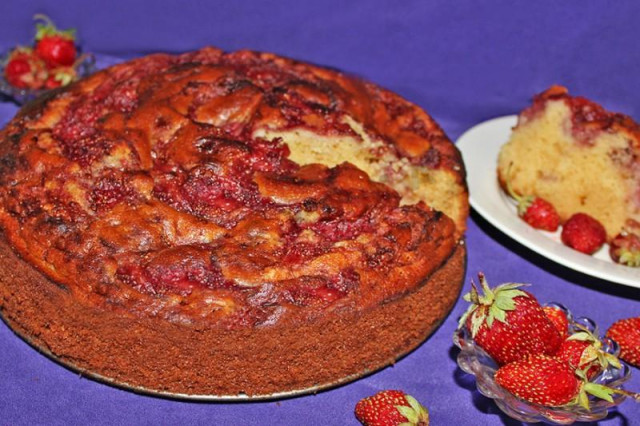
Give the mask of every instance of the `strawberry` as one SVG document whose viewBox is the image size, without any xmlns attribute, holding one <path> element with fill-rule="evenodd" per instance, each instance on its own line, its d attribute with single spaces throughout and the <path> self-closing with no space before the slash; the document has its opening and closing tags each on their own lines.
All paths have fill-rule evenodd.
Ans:
<svg viewBox="0 0 640 426">
<path fill-rule="evenodd" d="M 363 399 L 358 402 L 355 408 L 355 414 L 358 420 L 365 426 L 395 426 L 399 425 L 408 426 L 429 426 L 429 417 L 428 410 L 419 403 L 415 398 L 398 390 L 385 390 Z"/>
<path fill-rule="evenodd" d="M 609 255 L 614 262 L 633 267 L 640 267 L 640 237 L 634 233 L 623 231 L 615 237 L 613 239 L 610 243 Z"/>
<path fill-rule="evenodd" d="M 544 313 L 554 326 L 559 333 L 562 339 L 565 339 L 569 337 L 569 321 L 564 311 L 556 307 L 552 306 L 544 306 L 543 309 Z"/>
<path fill-rule="evenodd" d="M 535 228 L 552 232 L 556 231 L 560 223 L 560 218 L 554 206 L 545 199 L 531 195 L 519 195 L 513 191 L 509 180 L 507 180 L 507 192 L 517 203 L 517 208 L 518 216 L 531 226 Z M 510 176 L 510 166 L 508 173 Z"/>
<path fill-rule="evenodd" d="M 48 68 L 55 68 L 61 66 L 70 66 L 75 62 L 77 53 L 75 42 L 75 30 L 71 29 L 62 31 L 58 29 L 52 21 L 46 15 L 36 15 L 34 19 L 44 21 L 36 25 L 35 48 L 36 54 L 44 60 Z"/>
<path fill-rule="evenodd" d="M 560 359 L 568 362 L 572 368 L 584 371 L 587 379 L 591 379 L 609 366 L 609 364 L 619 369 L 621 365 L 617 357 L 602 350 L 602 344 L 599 339 L 586 329 L 573 334 L 563 342 L 555 356 Z"/>
<path fill-rule="evenodd" d="M 46 78 L 46 71 L 45 66 L 41 59 L 34 55 L 32 49 L 24 47 L 18 47 L 11 52 L 8 58 L 4 71 L 4 75 L 8 83 L 15 87 L 25 89 L 41 89 Z"/>
<path fill-rule="evenodd" d="M 616 321 L 610 328 L 605 335 L 615 341 L 620 347 L 620 358 L 621 358 L 628 363 L 640 368 L 640 317 L 634 317 Z"/>
<path fill-rule="evenodd" d="M 66 85 L 73 81 L 77 78 L 77 73 L 73 67 L 59 67 L 52 71 L 46 81 L 44 86 L 48 89 L 51 89 Z"/>
<path fill-rule="evenodd" d="M 576 371 L 566 362 L 555 357 L 542 354 L 535 354 L 502 367 L 495 372 L 495 381 L 506 390 L 518 397 L 526 401 L 545 406 L 552 407 L 570 405 L 580 405 L 589 411 L 589 399 L 587 393 L 613 403 L 612 394 L 619 393 L 639 399 L 640 395 L 630 393 L 622 390 L 609 388 L 605 386 L 588 382 L 580 370 Z"/>
<path fill-rule="evenodd" d="M 575 213 L 565 223 L 561 235 L 562 242 L 566 245 L 585 254 L 592 254 L 600 248 L 606 242 L 606 231 L 602 224 L 594 218 L 584 213 Z"/>
<path fill-rule="evenodd" d="M 473 281 L 472 290 L 463 298 L 472 303 L 460 320 L 460 328 L 464 325 L 469 329 L 476 344 L 482 348 L 495 360 L 498 365 L 503 365 L 517 360 L 534 353 L 554 354 L 562 343 L 562 338 L 533 295 L 520 289 L 525 284 L 510 283 L 502 284 L 493 289 L 489 288 L 484 276 L 481 272 L 479 278 L 484 294 L 480 295 Z"/>
</svg>

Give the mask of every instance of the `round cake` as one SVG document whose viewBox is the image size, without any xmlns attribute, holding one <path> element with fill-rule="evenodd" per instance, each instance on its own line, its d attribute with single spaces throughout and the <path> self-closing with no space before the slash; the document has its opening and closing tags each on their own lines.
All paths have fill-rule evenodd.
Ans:
<svg viewBox="0 0 640 426">
<path fill-rule="evenodd" d="M 92 376 L 140 390 L 171 395 L 232 396 L 273 396 L 336 385 L 387 365 L 418 346 L 447 315 L 458 296 L 464 275 L 465 249 L 462 241 L 468 209 L 464 170 L 459 152 L 425 111 L 386 90 L 344 73 L 268 54 L 243 51 L 229 53 L 207 48 L 179 55 L 153 55 L 116 65 L 27 105 L 0 133 L 0 221 L 4 237 L 0 244 L 0 311 L 14 331 L 59 361 Z"/>
<path fill-rule="evenodd" d="M 515 193 L 523 195 L 534 195 L 545 199 L 555 206 L 563 223 L 574 213 L 586 213 L 597 219 L 604 225 L 610 240 L 627 227 L 635 227 L 640 218 L 640 127 L 629 117 L 622 114 L 609 112 L 596 103 L 582 97 L 572 97 L 564 87 L 554 86 L 535 97 L 532 105 L 520 113 L 517 126 L 513 130 L 509 141 L 501 149 L 498 160 L 498 175 L 501 186 L 506 190 L 508 179 Z"/>
</svg>

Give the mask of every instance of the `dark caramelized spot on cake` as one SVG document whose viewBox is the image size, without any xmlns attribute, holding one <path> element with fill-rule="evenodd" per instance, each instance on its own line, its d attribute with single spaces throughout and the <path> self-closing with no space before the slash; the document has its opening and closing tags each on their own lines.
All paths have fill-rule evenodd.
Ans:
<svg viewBox="0 0 640 426">
<path fill-rule="evenodd" d="M 224 53 L 211 48 L 176 56 L 153 55 L 109 68 L 69 87 L 15 118 L 0 137 L 15 148 L 0 154 L 0 220 L 11 243 L 21 255 L 52 279 L 72 289 L 143 314 L 162 315 L 171 319 L 208 317 L 228 328 L 310 318 L 327 309 L 374 305 L 412 291 L 447 260 L 458 242 L 453 221 L 424 205 L 400 206 L 400 195 L 347 162 L 331 167 L 318 164 L 299 165 L 289 159 L 290 150 L 280 137 L 260 137 L 258 130 L 306 129 L 324 137 L 361 137 L 344 119 L 349 116 L 367 131 L 383 133 L 382 142 L 412 162 L 431 168 L 449 168 L 460 163 L 460 156 L 437 125 L 424 112 L 387 91 L 334 71 L 266 54 L 247 52 Z"/>
</svg>

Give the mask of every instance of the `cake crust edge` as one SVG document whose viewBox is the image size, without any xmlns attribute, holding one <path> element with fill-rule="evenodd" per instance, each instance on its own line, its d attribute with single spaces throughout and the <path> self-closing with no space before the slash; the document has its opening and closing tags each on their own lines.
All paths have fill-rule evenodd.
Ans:
<svg viewBox="0 0 640 426">
<path fill-rule="evenodd" d="M 62 288 L 28 265 L 2 240 L 0 244 L 0 314 L 5 322 L 16 334 L 50 358 L 84 375 L 135 391 L 171 397 L 225 397 L 274 398 L 287 393 L 309 393 L 351 381 L 385 367 L 420 346 L 446 318 L 459 296 L 466 270 L 466 246 L 460 243 L 450 258 L 414 292 L 363 312 L 355 311 L 340 312 L 305 324 L 233 330 L 223 330 L 195 324 L 185 325 L 134 316 L 80 304 Z"/>
</svg>

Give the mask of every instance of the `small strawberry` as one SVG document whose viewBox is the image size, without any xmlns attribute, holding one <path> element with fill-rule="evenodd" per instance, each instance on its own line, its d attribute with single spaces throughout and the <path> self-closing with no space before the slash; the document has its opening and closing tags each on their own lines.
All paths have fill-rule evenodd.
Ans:
<svg viewBox="0 0 640 426">
<path fill-rule="evenodd" d="M 637 234 L 624 231 L 614 237 L 610 244 L 609 254 L 611 258 L 614 262 L 633 267 L 640 267 L 640 238 Z"/>
<path fill-rule="evenodd" d="M 531 195 L 519 195 L 513 191 L 509 179 L 506 183 L 508 193 L 517 203 L 518 216 L 531 226 L 535 228 L 552 232 L 556 231 L 560 223 L 560 218 L 554 206 L 545 199 Z M 510 166 L 508 173 L 510 176 Z"/>
<path fill-rule="evenodd" d="M 429 426 L 429 417 L 428 410 L 419 403 L 415 398 L 398 390 L 385 390 L 363 399 L 358 402 L 355 408 L 355 414 L 358 420 L 365 426 Z"/>
<path fill-rule="evenodd" d="M 47 75 L 45 66 L 43 61 L 33 54 L 32 49 L 24 47 L 18 47 L 11 52 L 8 58 L 4 71 L 4 76 L 8 83 L 15 87 L 23 89 L 38 89 L 42 88 Z"/>
<path fill-rule="evenodd" d="M 460 320 L 460 328 L 464 325 L 469 329 L 476 344 L 485 350 L 500 366 L 517 360 L 534 353 L 554 354 L 562 342 L 562 338 L 533 295 L 520 289 L 525 284 L 509 283 L 500 285 L 493 289 L 489 288 L 484 276 L 481 272 L 479 278 L 484 294 L 479 294 L 475 285 L 472 281 L 472 290 L 464 296 L 465 300 L 472 303 Z"/>
<path fill-rule="evenodd" d="M 70 66 L 76 61 L 77 50 L 75 44 L 75 30 L 71 29 L 62 31 L 58 29 L 52 21 L 46 15 L 37 15 L 33 18 L 44 22 L 36 24 L 35 47 L 36 54 L 43 59 L 49 68 L 55 68 L 61 66 Z"/>
<path fill-rule="evenodd" d="M 553 407 L 569 405 L 579 405 L 588 410 L 590 405 L 588 395 L 589 394 L 613 403 L 612 394 L 617 393 L 626 395 L 638 399 L 640 395 L 588 382 L 581 370 L 575 371 L 567 362 L 554 357 L 542 354 L 536 354 L 502 367 L 495 372 L 495 381 L 506 390 L 523 400 L 544 406 Z"/>
<path fill-rule="evenodd" d="M 569 337 L 569 321 L 565 312 L 560 309 L 556 307 L 550 306 L 544 306 L 543 310 L 547 317 L 555 327 L 558 332 L 563 340 Z"/>
<path fill-rule="evenodd" d="M 594 218 L 584 213 L 575 213 L 565 223 L 561 235 L 562 242 L 566 245 L 585 254 L 592 254 L 600 248 L 606 242 L 606 231 L 602 224 Z"/>
<path fill-rule="evenodd" d="M 610 328 L 605 335 L 615 341 L 620 347 L 620 358 L 621 358 L 628 363 L 640 368 L 640 317 L 634 317 L 616 321 Z"/>
<path fill-rule="evenodd" d="M 52 89 L 69 84 L 77 78 L 77 73 L 73 67 L 60 67 L 50 71 L 51 72 L 45 83 L 45 87 L 48 89 Z"/>
<path fill-rule="evenodd" d="M 590 332 L 586 330 L 582 330 L 573 334 L 563 342 L 555 356 L 560 359 L 568 362 L 571 367 L 575 369 L 584 371 L 587 379 L 591 379 L 609 366 L 610 364 L 616 368 L 621 368 L 620 362 L 617 357 L 602 350 L 602 344 L 600 340 Z"/>
</svg>

